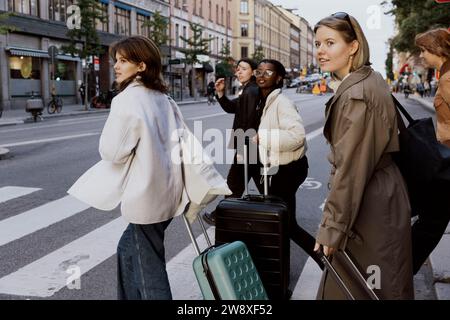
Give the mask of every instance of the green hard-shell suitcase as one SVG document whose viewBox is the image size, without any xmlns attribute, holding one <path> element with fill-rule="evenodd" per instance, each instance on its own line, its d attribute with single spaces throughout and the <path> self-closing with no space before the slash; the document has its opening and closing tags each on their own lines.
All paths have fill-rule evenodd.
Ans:
<svg viewBox="0 0 450 320">
<path fill-rule="evenodd" d="M 207 300 L 268 300 L 267 295 L 251 256 L 245 244 L 241 241 L 236 241 L 218 246 L 212 246 L 202 221 L 198 219 L 209 247 L 201 253 L 189 223 L 183 214 L 184 220 L 193 244 L 198 256 L 193 260 L 193 268 L 204 299 Z"/>
</svg>

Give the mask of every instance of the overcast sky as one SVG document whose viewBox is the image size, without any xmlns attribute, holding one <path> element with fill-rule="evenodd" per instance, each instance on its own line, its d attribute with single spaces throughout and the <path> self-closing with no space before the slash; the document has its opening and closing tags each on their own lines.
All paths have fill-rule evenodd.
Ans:
<svg viewBox="0 0 450 320">
<path fill-rule="evenodd" d="M 355 17 L 360 24 L 369 43 L 370 48 L 371 60 L 374 69 L 385 76 L 385 61 L 388 50 L 387 41 L 394 33 L 394 17 L 390 15 L 385 15 L 386 8 L 380 5 L 383 0 L 269 0 L 276 5 L 281 5 L 288 9 L 298 9 L 295 13 L 303 17 L 310 23 L 312 28 L 321 18 L 342 10 Z"/>
</svg>

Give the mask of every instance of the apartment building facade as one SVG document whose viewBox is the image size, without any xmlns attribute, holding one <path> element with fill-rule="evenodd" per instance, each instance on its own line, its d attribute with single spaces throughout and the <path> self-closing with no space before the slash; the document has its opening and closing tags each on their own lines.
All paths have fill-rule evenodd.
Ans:
<svg viewBox="0 0 450 320">
<path fill-rule="evenodd" d="M 206 84 L 210 81 L 215 80 L 214 75 L 215 66 L 223 57 L 222 53 L 227 44 L 232 50 L 232 27 L 231 20 L 232 0 L 172 0 L 170 6 L 170 14 L 171 18 L 170 27 L 171 41 L 170 46 L 171 58 L 175 60 L 179 59 L 181 63 L 174 64 L 169 67 L 172 75 L 171 84 L 173 91 L 173 96 L 177 99 L 193 95 L 191 82 L 191 72 L 195 72 L 196 87 L 201 94 L 205 92 Z M 199 24 L 202 28 L 202 38 L 209 39 L 209 54 L 204 56 L 199 57 L 200 63 L 196 64 L 192 67 L 182 62 L 185 56 L 182 50 L 189 47 L 187 43 L 181 39 L 181 37 L 190 39 L 193 35 L 189 22 Z"/>
<path fill-rule="evenodd" d="M 234 44 L 232 53 L 235 58 L 251 57 L 258 47 L 262 47 L 263 52 L 265 57 L 279 60 L 286 66 L 290 65 L 290 19 L 284 15 L 280 9 L 267 0 L 232 0 L 231 20 L 233 32 L 233 38 Z"/>
<path fill-rule="evenodd" d="M 25 102 L 32 93 L 36 96 L 42 97 L 46 103 L 51 98 L 50 94 L 52 83 L 50 58 L 48 52 L 50 45 L 59 48 L 70 43 L 67 34 L 67 20 L 71 12 L 67 13 L 67 8 L 73 4 L 73 0 L 0 0 L 0 12 L 7 11 L 15 13 L 5 22 L 18 30 L 0 36 L 0 100 L 5 110 L 24 108 Z M 96 25 L 103 50 L 99 57 L 100 64 L 98 71 L 91 71 L 91 79 L 95 79 L 94 90 L 106 91 L 110 89 L 113 78 L 113 62 L 108 55 L 108 46 L 122 37 L 139 34 L 148 36 L 150 29 L 143 27 L 143 23 L 150 18 L 155 11 L 159 11 L 163 16 L 169 18 L 169 6 L 168 1 L 151 0 L 99 0 L 102 12 L 107 18 L 107 22 L 102 23 L 98 21 Z M 83 79 L 83 67 L 81 59 L 64 53 L 60 49 L 55 65 L 54 81 L 57 94 L 61 96 L 65 103 L 75 103 L 80 102 L 77 90 Z M 169 55 L 167 48 L 160 48 L 165 56 Z"/>
</svg>

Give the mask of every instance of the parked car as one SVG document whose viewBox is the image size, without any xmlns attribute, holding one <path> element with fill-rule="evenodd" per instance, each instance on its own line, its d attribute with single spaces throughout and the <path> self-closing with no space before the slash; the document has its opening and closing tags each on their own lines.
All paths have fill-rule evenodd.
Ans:
<svg viewBox="0 0 450 320">
<path fill-rule="evenodd" d="M 292 79 L 287 85 L 286 87 L 288 88 L 292 88 L 297 87 L 301 84 L 301 80 L 300 77 L 299 77 Z"/>
</svg>

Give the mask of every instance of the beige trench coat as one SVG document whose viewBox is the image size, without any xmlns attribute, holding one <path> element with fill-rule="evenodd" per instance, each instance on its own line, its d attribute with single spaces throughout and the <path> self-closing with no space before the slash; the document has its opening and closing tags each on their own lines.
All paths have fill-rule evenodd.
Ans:
<svg viewBox="0 0 450 320">
<path fill-rule="evenodd" d="M 395 109 L 388 87 L 383 78 L 369 67 L 363 67 L 348 76 L 340 85 L 335 95 L 327 102 L 324 134 L 331 147 L 329 158 L 332 168 L 329 186 L 330 190 L 326 203 L 316 239 L 321 244 L 346 250 L 366 278 L 370 278 L 369 282 L 381 288 L 375 290 L 381 299 L 414 299 L 413 283 L 409 197 L 401 174 L 391 158 L 390 153 L 399 150 L 398 133 Z M 342 256 L 339 252 L 333 255 L 332 262 L 357 299 L 367 299 L 366 295 L 357 284 L 353 276 L 345 270 L 340 262 Z M 318 299 L 345 299 L 345 296 L 330 276 L 324 272 L 318 294 Z"/>
</svg>

